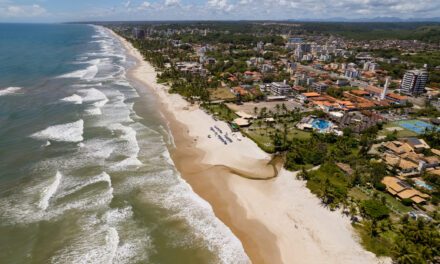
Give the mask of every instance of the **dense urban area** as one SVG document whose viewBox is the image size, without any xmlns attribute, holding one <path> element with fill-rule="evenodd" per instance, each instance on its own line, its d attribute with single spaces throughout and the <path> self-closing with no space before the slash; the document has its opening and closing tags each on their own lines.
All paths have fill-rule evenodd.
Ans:
<svg viewBox="0 0 440 264">
<path fill-rule="evenodd" d="M 267 152 L 283 158 L 286 169 L 300 171 L 299 177 L 307 182 L 307 187 L 331 210 L 338 210 L 350 217 L 361 238 L 364 247 L 379 256 L 390 256 L 399 263 L 440 263 L 439 207 L 440 203 L 440 103 L 439 99 L 440 77 L 440 23 L 315 23 L 277 22 L 172 22 L 135 24 L 115 23 L 106 25 L 129 40 L 158 71 L 158 81 L 171 87 L 170 92 L 180 94 L 194 104 L 198 104 L 214 118 L 228 122 L 233 131 L 239 131 Z M 224 143 L 229 142 L 219 136 Z"/>
</svg>

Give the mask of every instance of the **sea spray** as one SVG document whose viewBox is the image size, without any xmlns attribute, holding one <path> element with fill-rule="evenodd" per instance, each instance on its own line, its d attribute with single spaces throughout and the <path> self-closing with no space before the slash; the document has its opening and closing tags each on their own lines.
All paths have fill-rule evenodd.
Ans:
<svg viewBox="0 0 440 264">
<path fill-rule="evenodd" d="M 41 261 L 55 263 L 170 263 L 239 263 L 248 261 L 240 242 L 225 225 L 216 218 L 209 205 L 198 197 L 181 178 L 170 158 L 166 145 L 174 141 L 158 113 L 153 93 L 144 90 L 141 98 L 135 88 L 135 84 L 124 73 L 136 64 L 127 54 L 119 41 L 103 28 L 83 25 L 36 25 L 27 29 L 25 25 L 16 30 L 24 43 L 30 39 L 41 39 L 50 44 L 39 47 L 41 51 L 37 53 L 35 41 L 30 41 L 17 56 L 30 50 L 35 54 L 24 60 L 20 68 L 47 62 L 43 66 L 29 68 L 29 75 L 23 75 L 20 83 L 4 83 L 3 87 L 21 86 L 20 90 L 8 90 L 2 93 L 12 96 L 0 96 L 0 111 L 8 117 L 0 129 L 0 153 L 6 169 L 1 171 L 0 214 L 0 237 L 9 243 L 0 243 L 0 258 L 4 263 Z M 61 37 L 65 40 L 62 45 L 50 41 Z M 50 56 L 50 61 L 42 58 L 43 53 Z M 4 37 L 0 41 L 9 41 L 11 37 Z M 17 48 L 11 44 L 10 52 Z"/>
<path fill-rule="evenodd" d="M 18 93 L 21 89 L 21 87 L 7 87 L 9 88 L 1 89 L 0 92 L 0 96 L 4 96 Z"/>
<path fill-rule="evenodd" d="M 59 171 L 57 171 L 55 177 L 51 183 L 46 187 L 42 190 L 41 195 L 40 201 L 38 205 L 42 210 L 46 210 L 47 209 L 49 205 L 49 201 L 53 195 L 54 195 L 57 190 L 58 186 L 59 186 L 61 181 L 62 175 Z"/>
<path fill-rule="evenodd" d="M 82 119 L 75 122 L 57 125 L 51 126 L 41 131 L 35 133 L 30 136 L 33 138 L 45 140 L 59 141 L 70 142 L 79 142 L 83 140 L 84 121 Z"/>
</svg>

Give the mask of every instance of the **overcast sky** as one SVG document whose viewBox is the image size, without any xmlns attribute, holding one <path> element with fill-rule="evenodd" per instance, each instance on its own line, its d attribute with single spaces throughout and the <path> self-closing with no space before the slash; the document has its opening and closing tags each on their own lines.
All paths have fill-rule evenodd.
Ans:
<svg viewBox="0 0 440 264">
<path fill-rule="evenodd" d="M 242 19 L 251 20 L 313 19 L 321 19 L 339 17 L 352 18 L 396 17 L 404 19 L 409 18 L 427 18 L 440 16 L 440 0 L 151 0 L 147 1 L 139 0 L 0 0 L 0 22 L 56 22 L 96 20 L 225 20 L 229 19 L 238 20 Z"/>
</svg>

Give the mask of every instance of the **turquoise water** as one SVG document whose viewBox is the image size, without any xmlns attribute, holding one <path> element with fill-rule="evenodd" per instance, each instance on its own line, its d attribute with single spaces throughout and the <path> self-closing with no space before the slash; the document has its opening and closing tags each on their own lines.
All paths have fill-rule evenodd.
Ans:
<svg viewBox="0 0 440 264">
<path fill-rule="evenodd" d="M 415 181 L 415 184 L 425 188 L 431 191 L 432 190 L 434 189 L 429 185 L 423 182 L 417 181 Z"/>
<path fill-rule="evenodd" d="M 312 126 L 320 131 L 320 132 L 326 130 L 326 129 L 331 127 L 331 123 L 325 120 L 320 119 L 316 119 L 312 121 Z"/>
<path fill-rule="evenodd" d="M 153 95 L 139 84 L 127 77 L 126 72 L 137 63 L 126 53 L 119 41 L 103 28 L 84 25 L 48 25 L 0 24 L 0 263 L 247 263 L 248 259 L 240 242 L 225 225 L 215 217 L 209 204 L 198 197 L 180 176 L 169 156 L 168 148 L 173 147 L 173 141 Z"/>
</svg>

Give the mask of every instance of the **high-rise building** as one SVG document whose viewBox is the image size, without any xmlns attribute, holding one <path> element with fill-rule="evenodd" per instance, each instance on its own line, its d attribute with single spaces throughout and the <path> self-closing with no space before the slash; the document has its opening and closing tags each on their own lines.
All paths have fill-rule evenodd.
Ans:
<svg viewBox="0 0 440 264">
<path fill-rule="evenodd" d="M 132 34 L 133 38 L 137 39 L 141 39 L 145 38 L 145 31 L 143 29 L 135 28 L 134 28 L 132 32 Z"/>
<path fill-rule="evenodd" d="M 265 43 L 264 45 L 264 43 L 260 41 L 260 42 L 257 43 L 257 48 L 256 46 L 257 52 L 264 50 Z"/>
<path fill-rule="evenodd" d="M 361 72 L 360 71 L 353 68 L 349 69 L 346 69 L 344 73 L 344 77 L 345 76 L 349 78 L 353 79 L 357 78 L 361 76 Z"/>
<path fill-rule="evenodd" d="M 401 87 L 401 91 L 404 93 L 409 94 L 416 95 L 424 93 L 425 89 L 425 87 L 428 77 L 428 73 L 424 71 L 418 70 L 412 70 L 407 72 L 406 72 L 402 79 Z"/>
</svg>

